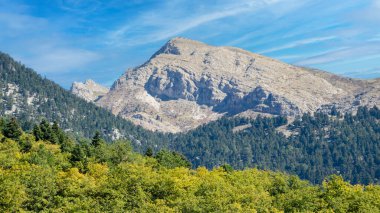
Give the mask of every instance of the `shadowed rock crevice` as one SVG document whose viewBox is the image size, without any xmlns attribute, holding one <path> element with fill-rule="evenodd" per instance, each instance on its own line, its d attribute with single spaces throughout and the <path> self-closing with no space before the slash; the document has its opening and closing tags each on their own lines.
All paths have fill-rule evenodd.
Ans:
<svg viewBox="0 0 380 213">
<path fill-rule="evenodd" d="M 253 91 L 245 95 L 243 94 L 230 93 L 220 104 L 216 105 L 213 109 L 214 111 L 222 113 L 226 113 L 231 116 L 236 115 L 245 111 L 250 110 L 257 112 L 266 113 L 276 115 L 286 115 L 293 116 L 300 113 L 299 109 L 295 105 L 291 103 L 287 100 L 264 91 L 262 87 L 256 87 Z"/>
</svg>

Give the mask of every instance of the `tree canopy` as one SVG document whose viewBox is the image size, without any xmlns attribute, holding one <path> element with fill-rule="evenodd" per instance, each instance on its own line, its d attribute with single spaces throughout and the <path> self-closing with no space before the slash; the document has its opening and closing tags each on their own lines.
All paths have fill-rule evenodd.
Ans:
<svg viewBox="0 0 380 213">
<path fill-rule="evenodd" d="M 181 212 L 317 212 L 380 212 L 380 185 L 352 185 L 337 175 L 327 177 L 318 185 L 314 185 L 297 177 L 283 173 L 254 169 L 234 170 L 229 164 L 209 170 L 204 167 L 191 169 L 183 156 L 175 152 L 162 150 L 150 156 L 143 156 L 133 151 L 129 141 L 115 141 L 97 146 L 89 138 L 77 141 L 64 133 L 56 123 L 43 122 L 37 127 L 51 128 L 50 133 L 61 139 L 46 140 L 56 137 L 50 136 L 37 140 L 33 133 L 23 133 L 16 139 L 0 134 L 0 212 L 30 211 L 35 212 Z M 22 148 L 28 140 L 31 147 L 26 150 Z M 71 141 L 71 148 L 67 148 L 67 141 Z M 0 122 L 3 128 L 8 122 Z"/>
</svg>

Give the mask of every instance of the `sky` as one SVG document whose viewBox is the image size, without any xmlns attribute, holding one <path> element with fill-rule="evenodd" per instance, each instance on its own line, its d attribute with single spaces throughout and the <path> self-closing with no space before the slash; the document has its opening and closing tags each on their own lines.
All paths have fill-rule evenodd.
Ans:
<svg viewBox="0 0 380 213">
<path fill-rule="evenodd" d="M 380 0 L 228 0 L 156 0 L 19 0 L 0 0 L 0 51 L 9 54 L 17 60 L 32 68 L 40 74 L 58 83 L 68 90 L 72 82 L 92 79 L 108 87 L 125 71 L 143 63 L 171 38 L 180 36 L 218 46 L 234 46 L 300 66 L 310 67 L 324 70 L 341 75 L 358 78 L 380 78 Z"/>
</svg>

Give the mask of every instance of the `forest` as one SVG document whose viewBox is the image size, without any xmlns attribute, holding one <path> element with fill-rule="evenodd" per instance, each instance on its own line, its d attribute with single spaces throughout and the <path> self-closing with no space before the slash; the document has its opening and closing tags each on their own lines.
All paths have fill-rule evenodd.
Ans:
<svg viewBox="0 0 380 213">
<path fill-rule="evenodd" d="M 34 131 L 36 123 L 47 122 L 57 122 L 66 133 L 76 141 L 92 137 L 98 130 L 105 142 L 110 143 L 117 139 L 128 140 L 135 151 L 143 154 L 149 149 L 155 154 L 163 149 L 174 151 L 180 153 L 190 161 L 193 169 L 204 165 L 208 170 L 228 164 L 235 169 L 253 168 L 284 172 L 298 176 L 315 184 L 320 183 L 329 175 L 337 174 L 354 184 L 359 183 L 365 184 L 380 183 L 380 110 L 376 106 L 371 108 L 361 107 L 351 113 L 340 113 L 334 106 L 330 112 L 318 112 L 314 114 L 305 114 L 290 121 L 285 117 L 258 117 L 254 119 L 235 117 L 225 117 L 187 132 L 178 134 L 167 134 L 148 131 L 106 110 L 80 99 L 53 82 L 41 76 L 5 54 L 0 53 L 0 115 L 9 118 L 13 117 L 17 118 L 22 128 L 29 132 Z M 240 131 L 234 131 L 235 127 L 248 126 Z M 115 132 L 119 132 L 120 136 L 116 138 Z"/>
<path fill-rule="evenodd" d="M 237 118 L 224 118 L 198 128 L 187 133 L 170 135 L 164 147 L 182 153 L 191 161 L 194 166 L 204 166 L 210 168 L 227 163 L 236 169 L 251 168 L 268 169 L 276 171 L 285 171 L 291 174 L 295 174 L 314 183 L 320 183 L 324 177 L 333 174 L 339 174 L 353 183 L 380 183 L 380 111 L 376 106 L 372 108 L 359 107 L 355 114 L 348 113 L 344 114 L 338 113 L 325 113 L 305 114 L 289 124 L 285 117 L 275 117 L 271 118 L 259 117 L 255 119 Z M 239 132 L 234 132 L 234 127 L 249 124 L 251 126 Z M 284 126 L 292 135 L 286 136 L 279 128 Z"/>
<path fill-rule="evenodd" d="M 157 135 L 138 126 L 133 125 L 132 123 L 120 117 L 113 115 L 110 111 L 106 110 L 75 96 L 54 82 L 36 73 L 35 71 L 16 61 L 7 54 L 0 52 L 0 115 L 10 115 L 18 118 L 23 129 L 31 129 L 34 123 L 39 122 L 43 119 L 47 119 L 51 121 L 58 121 L 63 129 L 81 137 L 89 137 L 96 131 L 100 131 L 104 134 L 105 139 L 109 141 L 116 137 L 113 133 L 117 130 L 122 133 L 122 136 L 127 137 L 132 136 L 147 140 Z"/>
<path fill-rule="evenodd" d="M 15 118 L 2 118 L 0 124 L 0 212 L 32 211 L 37 212 L 203 212 L 316 212 L 380 212 L 380 185 L 351 184 L 338 175 L 326 176 L 323 181 L 316 185 L 292 175 L 254 168 L 241 170 L 235 170 L 227 164 L 221 165 L 210 170 L 204 167 L 190 168 L 191 164 L 180 154 L 165 150 L 154 152 L 150 148 L 142 155 L 134 151 L 129 141 L 119 140 L 108 143 L 104 141 L 100 132 L 94 132 L 92 138 L 78 140 L 67 134 L 60 128 L 58 123 L 51 123 L 45 120 L 33 126 L 32 131 L 24 132 Z"/>
</svg>

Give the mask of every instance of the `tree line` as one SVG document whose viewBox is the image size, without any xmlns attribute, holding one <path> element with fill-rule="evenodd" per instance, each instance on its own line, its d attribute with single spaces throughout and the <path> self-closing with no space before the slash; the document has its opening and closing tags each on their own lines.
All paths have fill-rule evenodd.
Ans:
<svg viewBox="0 0 380 213">
<path fill-rule="evenodd" d="M 2 118 L 0 124 L 0 211 L 5 212 L 29 211 L 34 212 L 188 212 L 318 212 L 380 212 L 380 185 L 351 185 L 338 175 L 327 176 L 320 184 L 314 185 L 295 176 L 283 173 L 254 169 L 235 170 L 225 164 L 209 170 L 204 167 L 190 169 L 191 165 L 182 155 L 171 151 L 147 149 L 144 156 L 134 151 L 128 141 L 105 142 L 100 132 L 94 132 L 92 138 L 76 139 L 64 132 L 57 123 L 43 121 L 34 125 L 33 130 L 26 132 L 22 130 L 16 119 Z"/>
</svg>

